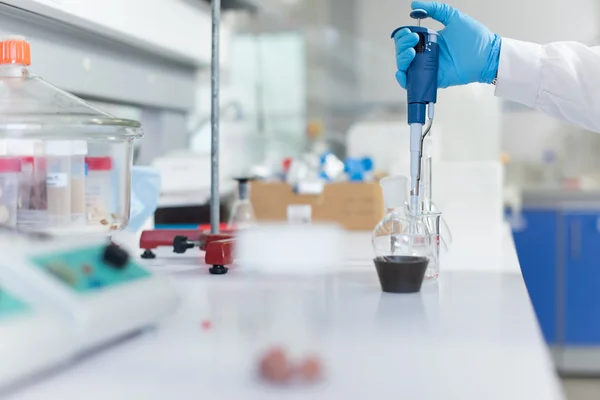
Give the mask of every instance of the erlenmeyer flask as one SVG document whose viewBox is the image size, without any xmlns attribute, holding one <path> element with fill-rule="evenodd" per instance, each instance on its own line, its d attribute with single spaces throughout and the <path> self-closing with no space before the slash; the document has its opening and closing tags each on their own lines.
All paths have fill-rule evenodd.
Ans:
<svg viewBox="0 0 600 400">
<path fill-rule="evenodd" d="M 238 192 L 237 197 L 232 207 L 230 218 L 228 224 L 228 229 L 236 229 L 238 230 L 247 228 L 255 225 L 256 221 L 249 195 L 251 178 L 234 178 L 238 183 Z"/>
<path fill-rule="evenodd" d="M 372 234 L 372 246 L 376 257 L 396 256 L 403 255 L 428 257 L 432 262 L 437 263 L 437 254 L 434 245 L 433 235 L 426 222 L 419 216 L 410 216 L 407 202 L 408 184 L 408 178 L 400 176 L 383 178 L 380 182 L 384 197 L 385 207 L 389 210 L 375 228 Z"/>
</svg>

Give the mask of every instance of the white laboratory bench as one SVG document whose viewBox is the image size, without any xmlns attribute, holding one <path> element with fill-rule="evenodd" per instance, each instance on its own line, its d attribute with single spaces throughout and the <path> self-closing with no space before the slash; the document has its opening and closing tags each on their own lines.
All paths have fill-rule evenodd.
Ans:
<svg viewBox="0 0 600 400">
<path fill-rule="evenodd" d="M 205 268 L 196 268 L 196 252 L 177 257 L 168 256 L 153 261 L 151 269 L 171 274 L 182 296 L 182 303 L 177 313 L 158 327 L 85 358 L 59 372 L 9 395 L 9 400 L 82 399 L 224 399 L 365 399 L 458 400 L 565 400 L 539 328 L 519 269 L 514 247 L 507 231 L 505 241 L 503 263 L 517 263 L 506 270 L 514 272 L 497 272 L 457 269 L 442 264 L 442 274 L 438 282 L 425 284 L 420 293 L 407 295 L 381 293 L 375 270 L 369 259 L 370 243 L 368 234 L 348 234 L 349 261 L 343 272 L 328 281 L 325 292 L 330 305 L 328 314 L 329 326 L 319 342 L 327 373 L 324 383 L 314 387 L 286 389 L 260 385 L 251 372 L 251 348 L 243 339 L 252 322 L 240 322 L 232 311 L 238 303 L 235 299 L 249 282 L 243 271 L 233 269 L 226 276 L 210 276 Z M 210 320 L 214 326 L 209 330 L 201 329 L 204 320 Z"/>
</svg>

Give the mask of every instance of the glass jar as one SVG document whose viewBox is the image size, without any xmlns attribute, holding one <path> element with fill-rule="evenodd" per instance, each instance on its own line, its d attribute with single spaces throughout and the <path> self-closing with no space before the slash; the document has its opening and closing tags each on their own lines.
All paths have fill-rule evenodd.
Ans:
<svg viewBox="0 0 600 400">
<path fill-rule="evenodd" d="M 140 122 L 117 118 L 31 74 L 28 69 L 31 57 L 29 43 L 21 37 L 10 37 L 0 41 L 0 142 L 7 151 L 9 156 L 20 157 L 22 165 L 19 184 L 17 227 L 24 230 L 47 231 L 54 233 L 103 233 L 109 235 L 125 228 L 129 221 L 131 174 L 133 154 L 133 140 L 143 136 Z M 88 218 L 88 184 L 84 161 L 86 156 L 111 159 L 110 178 L 102 182 L 104 191 L 108 186 L 111 198 L 105 202 L 104 218 Z"/>
</svg>

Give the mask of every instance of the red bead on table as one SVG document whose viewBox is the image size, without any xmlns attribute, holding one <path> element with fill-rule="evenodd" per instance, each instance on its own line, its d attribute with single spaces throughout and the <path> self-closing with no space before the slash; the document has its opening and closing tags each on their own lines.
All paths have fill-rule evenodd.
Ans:
<svg viewBox="0 0 600 400">
<path fill-rule="evenodd" d="M 206 331 L 210 330 L 212 328 L 212 324 L 211 321 L 205 320 L 201 322 L 201 328 Z"/>
</svg>

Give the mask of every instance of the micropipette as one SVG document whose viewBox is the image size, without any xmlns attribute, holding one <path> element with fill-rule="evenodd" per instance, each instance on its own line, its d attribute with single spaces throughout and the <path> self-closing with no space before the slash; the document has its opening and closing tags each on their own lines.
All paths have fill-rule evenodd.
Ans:
<svg viewBox="0 0 600 400">
<path fill-rule="evenodd" d="M 425 10 L 418 9 L 410 12 L 410 17 L 418 20 L 418 26 L 404 26 L 396 29 L 392 34 L 392 38 L 401 29 L 406 28 L 419 35 L 419 43 L 414 47 L 416 55 L 407 72 L 408 123 L 410 127 L 410 170 L 411 178 L 410 209 L 412 215 L 417 215 L 419 202 L 419 186 L 421 175 L 421 161 L 423 149 L 423 140 L 430 131 L 434 115 L 434 105 L 437 99 L 437 84 L 439 59 L 438 32 L 421 26 L 421 20 L 429 17 Z M 428 121 L 426 126 L 426 118 Z"/>
</svg>

